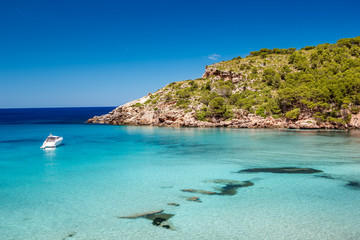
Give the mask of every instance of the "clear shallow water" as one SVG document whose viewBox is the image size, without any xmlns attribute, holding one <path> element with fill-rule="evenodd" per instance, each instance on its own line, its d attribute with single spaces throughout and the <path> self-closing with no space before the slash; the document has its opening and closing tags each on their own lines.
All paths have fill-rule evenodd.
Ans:
<svg viewBox="0 0 360 240">
<path fill-rule="evenodd" d="M 74 236 L 66 239 L 263 239 L 360 239 L 360 188 L 346 186 L 349 181 L 360 182 L 360 131 L 307 131 L 240 129 L 174 129 L 150 127 L 105 126 L 80 124 L 87 118 L 86 114 L 100 114 L 109 109 L 84 109 L 80 116 L 73 114 L 78 123 L 64 119 L 57 112 L 60 123 L 52 122 L 42 123 L 41 117 L 27 124 L 13 124 L 11 118 L 0 124 L 0 225 L 1 239 L 64 239 L 68 234 L 76 232 Z M 223 186 L 206 180 L 225 179 L 244 181 L 249 180 L 254 181 L 254 186 L 239 189 L 235 196 L 210 196 L 180 192 L 184 188 L 211 190 Z M 286 166 L 318 168 L 336 179 L 315 177 L 322 174 L 282 174 L 262 173 L 240 174 L 235 172 L 246 168 L 261 167 L 281 167 Z M 173 231 L 153 226 L 151 221 L 143 218 L 131 220 L 116 217 L 160 209 L 176 215 L 169 220 L 176 230 Z M 41 143 L 50 132 L 64 137 L 64 145 L 54 150 L 40 150 Z M 202 203 L 185 201 L 189 196 L 200 196 Z M 179 203 L 180 207 L 168 206 L 169 201 Z"/>
</svg>

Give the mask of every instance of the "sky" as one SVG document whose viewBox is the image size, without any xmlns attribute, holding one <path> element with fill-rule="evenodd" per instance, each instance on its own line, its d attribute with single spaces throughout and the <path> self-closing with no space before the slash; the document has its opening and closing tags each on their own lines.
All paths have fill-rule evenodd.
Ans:
<svg viewBox="0 0 360 240">
<path fill-rule="evenodd" d="M 172 82 L 198 78 L 204 73 L 205 66 L 239 56 L 245 57 L 252 51 L 264 48 L 282 48 L 311 46 L 323 43 L 335 43 L 338 39 L 360 36 L 360 1 L 354 0 L 334 1 L 330 0 L 274 1 L 263 0 L 251 1 L 209 0 L 205 1 L 171 0 L 162 1 L 84 0 L 14 0 L 8 1 L 0 0 L 0 108 L 64 107 L 117 106 L 155 91 Z"/>
</svg>

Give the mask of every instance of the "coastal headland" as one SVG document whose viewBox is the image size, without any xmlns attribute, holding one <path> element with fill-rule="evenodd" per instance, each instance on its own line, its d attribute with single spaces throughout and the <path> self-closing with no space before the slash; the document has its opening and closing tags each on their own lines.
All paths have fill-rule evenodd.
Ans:
<svg viewBox="0 0 360 240">
<path fill-rule="evenodd" d="M 141 98 L 118 107 L 109 113 L 101 116 L 95 116 L 86 122 L 91 123 L 118 125 L 144 125 L 170 127 L 221 127 L 244 128 L 283 128 L 306 129 L 356 129 L 360 127 L 360 37 L 345 39 L 340 39 L 334 44 L 321 44 L 317 46 L 308 46 L 298 50 L 294 48 L 284 49 L 263 49 L 252 52 L 245 58 L 240 57 L 206 66 L 205 71 L 201 78 L 171 83 L 155 92 Z"/>
</svg>

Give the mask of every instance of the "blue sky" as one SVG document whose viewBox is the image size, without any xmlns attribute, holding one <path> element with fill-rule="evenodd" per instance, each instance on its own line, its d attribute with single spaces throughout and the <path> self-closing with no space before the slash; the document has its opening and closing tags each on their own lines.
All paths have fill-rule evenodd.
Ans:
<svg viewBox="0 0 360 240">
<path fill-rule="evenodd" d="M 85 0 L 32 0 L 24 1 L 0 1 L 0 108 L 21 107 L 115 106 L 119 105 L 157 90 L 170 82 L 196 78 L 201 76 L 206 65 L 240 56 L 245 56 L 251 51 L 263 48 L 283 48 L 294 47 L 298 48 L 327 42 L 332 43 L 341 38 L 355 37 L 360 35 L 360 17 L 358 13 L 360 1 L 351 0 L 335 1 L 227 1 L 196 1 L 178 0 L 156 1 Z"/>
</svg>

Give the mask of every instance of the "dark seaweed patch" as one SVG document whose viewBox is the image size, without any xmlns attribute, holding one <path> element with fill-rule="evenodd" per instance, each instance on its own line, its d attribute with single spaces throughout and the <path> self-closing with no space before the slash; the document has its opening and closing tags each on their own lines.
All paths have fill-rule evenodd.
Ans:
<svg viewBox="0 0 360 240">
<path fill-rule="evenodd" d="M 168 229 L 173 229 L 172 226 L 166 221 L 169 220 L 172 216 L 173 218 L 174 214 L 160 213 L 159 214 L 149 215 L 144 218 L 146 218 L 150 220 L 152 220 L 152 225 L 162 227 Z"/>
<path fill-rule="evenodd" d="M 254 184 L 253 182 L 249 181 L 245 181 L 244 184 L 227 184 L 219 189 L 220 191 L 221 192 L 217 194 L 220 195 L 230 195 L 228 196 L 236 195 L 237 193 L 237 189 L 239 188 L 253 186 Z"/>
<path fill-rule="evenodd" d="M 360 183 L 359 182 L 351 181 L 347 181 L 349 182 L 345 185 L 355 189 L 360 190 Z"/>
<path fill-rule="evenodd" d="M 159 210 L 155 211 L 141 213 L 138 213 L 127 216 L 119 216 L 118 218 L 134 219 L 141 218 L 145 218 L 151 220 L 153 225 L 156 226 L 162 227 L 168 229 L 172 229 L 173 231 L 173 227 L 166 221 L 169 220 L 172 216 L 173 218 L 174 214 L 171 214 L 163 213 L 163 210 Z"/>
<path fill-rule="evenodd" d="M 237 189 L 245 187 L 253 186 L 254 184 L 253 182 L 249 181 L 240 181 L 221 179 L 215 179 L 217 180 L 204 181 L 206 182 L 210 182 L 224 185 L 223 187 L 217 188 L 213 188 L 217 191 L 216 192 L 210 191 L 191 189 L 182 189 L 181 191 L 185 192 L 189 192 L 198 194 L 209 195 L 226 195 L 230 196 L 238 194 L 237 193 Z"/>
<path fill-rule="evenodd" d="M 217 193 L 215 192 L 202 190 L 190 189 L 181 189 L 181 191 L 186 192 L 196 193 L 200 194 L 209 195 L 216 195 Z"/>
<path fill-rule="evenodd" d="M 297 174 L 310 174 L 323 172 L 324 171 L 315 169 L 311 168 L 303 168 L 289 167 L 285 167 L 283 168 L 258 168 L 246 169 L 238 171 L 238 173 L 261 173 L 259 172 L 268 173 L 276 173 Z"/>
<path fill-rule="evenodd" d="M 315 175 L 315 177 L 318 177 L 328 179 L 335 180 L 344 181 L 348 182 L 344 185 L 347 187 L 349 187 L 355 190 L 360 190 L 360 182 L 354 181 L 350 181 L 339 178 L 334 177 L 328 174 L 324 174 L 322 175 Z"/>
<path fill-rule="evenodd" d="M 332 176 L 328 174 L 323 174 L 321 175 L 313 175 L 316 177 L 328 179 L 334 179 L 332 180 L 337 179 Z"/>
</svg>

